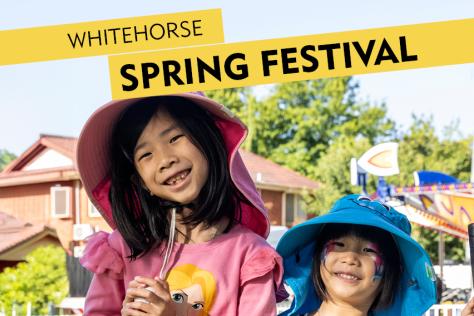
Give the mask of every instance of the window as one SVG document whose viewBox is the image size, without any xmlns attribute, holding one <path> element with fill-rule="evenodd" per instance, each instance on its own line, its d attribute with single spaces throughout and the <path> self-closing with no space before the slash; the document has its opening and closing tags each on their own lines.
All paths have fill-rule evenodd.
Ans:
<svg viewBox="0 0 474 316">
<path fill-rule="evenodd" d="M 301 196 L 298 195 L 296 201 L 296 220 L 298 223 L 306 220 L 307 218 L 307 214 L 306 209 L 304 206 L 304 202 Z"/>
<path fill-rule="evenodd" d="M 88 206 L 88 213 L 89 217 L 100 217 L 101 215 L 100 213 L 92 202 L 89 199 Z"/>
<path fill-rule="evenodd" d="M 285 225 L 290 227 L 305 220 L 306 220 L 307 216 L 303 204 L 303 200 L 299 195 L 290 193 L 285 193 Z"/>
<path fill-rule="evenodd" d="M 294 219 L 295 201 L 295 195 L 293 194 L 286 194 L 285 203 L 285 208 L 286 222 L 286 226 L 293 226 Z"/>
<path fill-rule="evenodd" d="M 54 186 L 56 187 L 51 187 L 50 191 L 51 195 L 51 201 L 52 217 L 58 217 L 60 218 L 69 217 L 71 213 L 71 196 L 72 188 L 63 186 Z"/>
</svg>

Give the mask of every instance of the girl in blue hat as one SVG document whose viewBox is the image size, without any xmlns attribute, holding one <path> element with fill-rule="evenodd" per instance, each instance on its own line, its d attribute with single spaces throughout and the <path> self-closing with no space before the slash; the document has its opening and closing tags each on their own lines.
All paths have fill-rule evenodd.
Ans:
<svg viewBox="0 0 474 316">
<path fill-rule="evenodd" d="M 410 237 L 411 227 L 406 217 L 393 208 L 359 195 L 349 195 L 337 201 L 329 213 L 312 219 L 289 230 L 282 238 L 276 248 L 284 260 L 284 280 L 293 293 L 294 297 L 291 307 L 281 315 L 330 316 L 338 315 L 411 316 L 422 315 L 436 300 L 435 276 L 429 257 L 420 245 Z"/>
</svg>

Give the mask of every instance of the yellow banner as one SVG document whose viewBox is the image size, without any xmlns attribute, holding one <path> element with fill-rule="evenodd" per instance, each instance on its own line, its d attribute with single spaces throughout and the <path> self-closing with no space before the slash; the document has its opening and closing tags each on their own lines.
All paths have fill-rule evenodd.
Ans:
<svg viewBox="0 0 474 316">
<path fill-rule="evenodd" d="M 0 65 L 16 64 L 41 61 L 131 52 L 207 44 L 220 43 L 224 41 L 224 37 L 221 13 L 220 9 L 195 11 L 109 20 L 72 24 L 32 28 L 0 31 L 0 46 L 2 47 L 0 57 Z"/>
<path fill-rule="evenodd" d="M 331 77 L 417 68 L 474 62 L 474 19 L 461 20 L 383 28 L 247 42 L 224 44 L 133 54 L 109 56 L 109 65 L 112 94 L 114 99 L 128 98 L 189 91 L 206 90 Z"/>
</svg>

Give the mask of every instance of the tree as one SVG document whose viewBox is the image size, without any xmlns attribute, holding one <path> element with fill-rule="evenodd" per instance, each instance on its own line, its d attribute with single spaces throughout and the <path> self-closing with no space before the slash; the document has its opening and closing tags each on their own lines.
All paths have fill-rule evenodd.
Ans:
<svg viewBox="0 0 474 316">
<path fill-rule="evenodd" d="M 412 115 L 412 123 L 406 132 L 402 133 L 399 140 L 399 163 L 401 172 L 399 176 L 390 177 L 388 181 L 392 184 L 399 186 L 409 186 L 414 185 L 413 172 L 421 170 L 428 170 L 439 171 L 453 176 L 465 182 L 469 181 L 471 153 L 470 145 L 472 142 L 472 138 L 463 138 L 458 126 L 455 124 L 446 127 L 442 137 L 437 136 L 432 117 L 427 117 Z M 414 232 L 414 236 L 427 251 L 433 262 L 438 262 L 438 254 L 439 232 L 423 227 L 415 227 Z M 463 262 L 465 257 L 464 242 L 460 239 L 449 235 L 445 235 L 445 250 L 446 258 L 456 262 Z"/>
<path fill-rule="evenodd" d="M 12 153 L 6 150 L 2 149 L 0 149 L 0 171 L 2 171 L 4 167 L 16 158 L 16 156 Z"/>
<path fill-rule="evenodd" d="M 245 145 L 247 149 L 299 172 L 311 178 L 316 179 L 315 167 L 318 160 L 335 140 L 341 136 L 354 138 L 361 137 L 367 138 L 371 142 L 394 134 L 394 123 L 386 117 L 386 109 L 384 105 L 373 105 L 357 102 L 357 93 L 358 85 L 351 77 L 292 82 L 275 85 L 268 96 L 261 100 L 256 100 L 249 88 L 241 88 L 211 91 L 208 95 L 227 106 L 248 125 L 251 134 Z"/>
<path fill-rule="evenodd" d="M 207 95 L 228 107 L 249 126 L 249 136 L 244 144 L 244 148 L 294 170 L 312 179 L 322 183 L 322 187 L 315 192 L 308 192 L 305 200 L 309 210 L 320 210 L 327 209 L 337 197 L 351 191 L 344 182 L 349 183 L 349 176 L 344 179 L 341 174 L 349 174 L 349 163 L 352 153 L 367 149 L 378 140 L 395 136 L 395 123 L 387 118 L 385 105 L 372 105 L 366 102 L 357 102 L 358 85 L 351 77 L 292 82 L 275 85 L 266 98 L 257 101 L 250 88 L 241 88 L 212 91 Z M 337 155 L 337 151 L 346 150 L 347 156 Z M 338 177 L 338 182 L 326 181 Z M 332 153 L 328 153 L 332 146 L 336 146 Z M 329 155 L 326 161 L 322 158 Z"/>
<path fill-rule="evenodd" d="M 26 309 L 26 304 L 31 301 L 35 314 L 48 314 L 47 306 L 48 302 L 52 302 L 57 305 L 68 293 L 68 283 L 66 271 L 65 254 L 63 248 L 52 246 L 41 247 L 36 249 L 27 256 L 25 261 L 12 268 L 6 268 L 0 275 L 0 311 L 2 304 L 7 312 L 12 309 L 13 305 L 21 306 L 22 309 Z"/>
<path fill-rule="evenodd" d="M 349 166 L 351 158 L 355 157 L 359 157 L 372 146 L 368 138 L 360 138 L 356 139 L 349 136 L 342 136 L 335 140 L 317 162 L 315 169 L 315 175 L 319 182 L 322 183 L 322 188 L 315 193 L 315 202 L 313 205 L 318 212 L 328 210 L 334 203 L 338 199 L 347 194 L 361 193 L 361 187 L 352 186 L 350 182 L 350 170 Z M 372 192 L 375 188 L 375 184 L 372 177 L 368 189 Z"/>
<path fill-rule="evenodd" d="M 469 181 L 471 157 L 471 148 L 472 138 L 463 138 L 457 126 L 449 126 L 445 128 L 444 138 L 437 136 L 433 123 L 433 118 L 413 115 L 412 118 L 412 123 L 406 132 L 402 132 L 399 138 L 399 164 L 401 172 L 399 176 L 389 177 L 390 183 L 400 186 L 407 186 L 414 185 L 413 172 L 421 170 L 428 170 L 439 171 L 453 176 L 465 182 Z M 462 137 L 455 137 L 456 134 Z"/>
<path fill-rule="evenodd" d="M 392 121 L 386 118 L 386 110 L 384 106 L 374 106 L 367 103 L 359 103 L 356 98 L 358 85 L 351 77 L 294 82 L 275 86 L 273 93 L 263 105 L 266 115 L 260 118 L 262 130 L 259 134 L 257 152 L 306 175 L 315 179 L 314 167 L 318 160 L 335 140 L 342 136 L 354 138 L 359 137 L 366 137 L 371 143 L 378 139 L 392 134 L 394 125 Z"/>
<path fill-rule="evenodd" d="M 206 92 L 206 95 L 212 99 L 222 104 L 231 110 L 248 128 L 248 134 L 246 139 L 242 146 L 242 147 L 248 151 L 252 151 L 252 146 L 256 132 L 255 116 L 258 110 L 259 106 L 255 96 L 253 94 L 251 88 L 245 87 L 240 88 L 232 88 L 220 90 L 215 90 Z"/>
<path fill-rule="evenodd" d="M 438 250 L 439 242 L 439 232 L 432 229 L 417 225 L 413 225 L 413 231 L 412 235 L 422 246 L 426 250 L 430 257 L 430 258 L 435 265 L 439 262 Z M 455 237 L 448 234 L 444 234 L 445 252 L 445 258 L 455 263 L 461 263 L 465 261 L 465 249 L 463 240 Z"/>
</svg>

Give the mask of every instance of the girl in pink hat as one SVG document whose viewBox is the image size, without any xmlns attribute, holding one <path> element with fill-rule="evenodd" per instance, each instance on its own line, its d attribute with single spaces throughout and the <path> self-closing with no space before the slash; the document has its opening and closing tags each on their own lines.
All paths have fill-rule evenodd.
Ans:
<svg viewBox="0 0 474 316">
<path fill-rule="evenodd" d="M 85 315 L 225 315 L 276 315 L 276 300 L 275 289 L 279 287 L 282 275 L 281 257 L 265 241 L 269 231 L 269 223 L 263 203 L 237 150 L 246 135 L 246 127 L 223 106 L 197 93 L 184 94 L 114 101 L 97 110 L 87 122 L 79 138 L 77 164 L 85 188 L 90 198 L 114 231 L 110 234 L 99 232 L 89 240 L 81 263 L 94 274 L 86 300 Z"/>
</svg>

